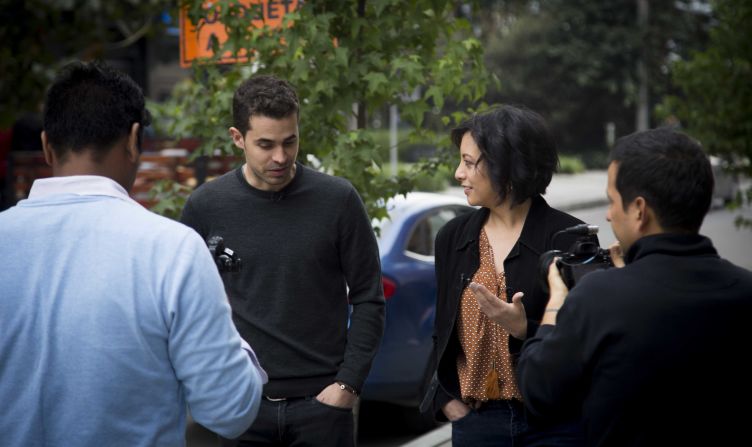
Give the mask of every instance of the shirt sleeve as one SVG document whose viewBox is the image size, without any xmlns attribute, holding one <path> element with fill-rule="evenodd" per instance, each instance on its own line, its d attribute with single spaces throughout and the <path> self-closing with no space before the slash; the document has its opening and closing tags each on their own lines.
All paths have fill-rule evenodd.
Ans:
<svg viewBox="0 0 752 447">
<path fill-rule="evenodd" d="M 243 350 L 243 342 L 232 321 L 230 308 L 219 274 L 203 241 L 195 233 L 190 232 L 175 255 L 170 277 L 175 279 L 166 281 L 166 310 L 168 329 L 168 351 L 175 373 L 183 388 L 186 400 L 194 420 L 209 429 L 227 438 L 237 437 L 245 431 L 257 414 L 266 374 L 260 367 L 253 351 L 248 345 Z"/>
<path fill-rule="evenodd" d="M 268 382 L 268 376 L 265 370 L 261 366 L 259 361 L 255 353 L 249 344 L 241 337 L 241 344 L 242 348 L 246 351 L 250 358 L 252 363 L 258 370 L 260 374 L 263 385 Z"/>
<path fill-rule="evenodd" d="M 381 280 L 381 270 L 379 252 L 375 236 L 365 208 L 357 192 L 352 188 L 343 209 L 339 250 L 341 263 L 349 290 L 349 298 L 352 309 L 345 353 L 344 361 L 335 379 L 361 390 L 369 371 L 383 334 L 385 305 Z"/>
</svg>

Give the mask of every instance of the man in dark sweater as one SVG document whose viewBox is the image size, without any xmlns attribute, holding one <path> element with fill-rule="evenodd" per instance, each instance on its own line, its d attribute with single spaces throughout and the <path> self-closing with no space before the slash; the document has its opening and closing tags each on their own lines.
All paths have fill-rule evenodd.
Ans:
<svg viewBox="0 0 752 447">
<path fill-rule="evenodd" d="M 384 305 L 378 248 L 365 208 L 356 190 L 346 180 L 321 173 L 296 162 L 299 144 L 299 101 L 291 84 L 275 77 L 258 75 L 244 82 L 236 91 L 233 100 L 233 126 L 229 130 L 235 145 L 244 151 L 246 164 L 198 188 L 186 203 L 181 220 L 205 238 L 221 235 L 227 247 L 235 251 L 243 263 L 242 271 L 222 273 L 238 331 L 252 345 L 269 376 L 258 417 L 249 430 L 236 441 L 223 440 L 224 445 L 255 445 L 260 443 L 353 446 L 353 408 L 383 334 Z"/>
<path fill-rule="evenodd" d="M 750 404 L 752 363 L 742 357 L 749 347 L 749 317 L 752 313 L 752 273 L 720 258 L 709 239 L 697 233 L 710 206 L 713 184 L 711 165 L 698 144 L 682 134 L 666 128 L 636 133 L 621 139 L 613 150 L 608 171 L 608 218 L 625 256 L 626 266 L 589 273 L 568 293 L 555 266 L 549 268 L 550 299 L 537 334 L 525 343 L 519 364 L 519 385 L 529 411 L 542 418 L 582 412 L 588 445 L 735 445 L 747 438 L 748 410 L 733 410 Z"/>
</svg>

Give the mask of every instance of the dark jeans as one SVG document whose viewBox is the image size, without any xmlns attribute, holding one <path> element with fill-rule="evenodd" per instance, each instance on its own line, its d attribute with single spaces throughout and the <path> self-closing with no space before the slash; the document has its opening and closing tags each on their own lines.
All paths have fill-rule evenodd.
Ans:
<svg viewBox="0 0 752 447">
<path fill-rule="evenodd" d="M 524 408 L 520 401 L 491 401 L 477 409 L 473 409 L 464 417 L 452 423 L 452 447 L 477 447 L 487 446 L 491 447 L 548 446 L 574 447 L 584 445 L 582 432 L 579 424 L 537 425 L 531 426 L 527 423 Z"/>
<path fill-rule="evenodd" d="M 221 446 L 321 446 L 354 447 L 354 440 L 353 413 L 351 409 L 340 408 L 323 404 L 316 400 L 315 396 L 277 401 L 272 401 L 262 398 L 258 416 L 249 429 L 236 440 L 221 439 Z"/>
<path fill-rule="evenodd" d="M 525 420 L 524 410 L 521 403 L 514 401 L 491 401 L 477 409 L 471 409 L 467 415 L 456 421 L 452 421 L 452 447 L 501 447 L 519 445 L 516 440 L 527 431 L 527 424 Z"/>
</svg>

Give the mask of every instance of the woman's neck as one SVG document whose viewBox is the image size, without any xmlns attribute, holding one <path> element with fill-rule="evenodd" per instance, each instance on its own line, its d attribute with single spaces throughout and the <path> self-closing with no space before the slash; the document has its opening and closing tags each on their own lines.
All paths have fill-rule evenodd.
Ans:
<svg viewBox="0 0 752 447">
<path fill-rule="evenodd" d="M 526 218 L 532 202 L 532 199 L 529 198 L 520 204 L 512 205 L 511 201 L 508 197 L 503 203 L 489 209 L 490 213 L 486 225 L 491 228 L 508 231 L 518 229 L 522 227 Z"/>
</svg>

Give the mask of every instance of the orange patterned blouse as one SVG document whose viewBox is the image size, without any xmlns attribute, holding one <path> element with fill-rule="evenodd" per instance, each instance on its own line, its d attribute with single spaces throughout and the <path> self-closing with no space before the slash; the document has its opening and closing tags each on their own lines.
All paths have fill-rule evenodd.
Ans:
<svg viewBox="0 0 752 447">
<path fill-rule="evenodd" d="M 461 298 L 457 328 L 462 351 L 458 357 L 457 364 L 461 396 L 466 403 L 484 402 L 495 399 L 510 400 L 514 399 L 523 400 L 517 387 L 508 347 L 509 333 L 481 312 L 477 301 L 469 287 L 465 287 Z M 507 301 L 505 273 L 496 273 L 492 249 L 485 231 L 481 229 L 479 244 L 480 248 L 480 267 L 471 280 L 484 286 L 498 297 Z M 495 386 L 488 386 L 498 380 L 498 393 Z"/>
</svg>

